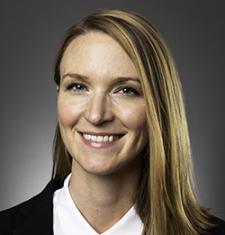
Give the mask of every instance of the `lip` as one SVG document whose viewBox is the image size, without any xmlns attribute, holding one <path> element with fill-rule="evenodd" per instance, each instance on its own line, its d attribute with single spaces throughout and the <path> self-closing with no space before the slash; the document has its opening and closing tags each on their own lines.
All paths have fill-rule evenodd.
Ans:
<svg viewBox="0 0 225 235">
<path fill-rule="evenodd" d="M 83 141 L 83 143 L 89 147 L 97 149 L 108 148 L 109 148 L 114 146 L 119 143 L 125 134 L 119 135 L 121 135 L 120 138 L 116 139 L 111 142 L 95 142 L 88 140 L 87 140 L 83 137 L 83 133 L 87 134 L 98 135 L 96 134 L 101 135 L 117 135 L 119 134 L 99 133 L 92 134 L 95 132 L 78 132 L 79 136 L 80 136 L 82 141 Z"/>
</svg>

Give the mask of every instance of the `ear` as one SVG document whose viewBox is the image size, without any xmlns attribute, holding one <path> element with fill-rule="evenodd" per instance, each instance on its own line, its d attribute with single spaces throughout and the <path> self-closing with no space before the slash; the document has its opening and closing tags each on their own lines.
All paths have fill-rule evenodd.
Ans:
<svg viewBox="0 0 225 235">
<path fill-rule="evenodd" d="M 56 89 L 57 95 L 59 92 L 59 84 L 58 86 L 57 84 Z"/>
</svg>

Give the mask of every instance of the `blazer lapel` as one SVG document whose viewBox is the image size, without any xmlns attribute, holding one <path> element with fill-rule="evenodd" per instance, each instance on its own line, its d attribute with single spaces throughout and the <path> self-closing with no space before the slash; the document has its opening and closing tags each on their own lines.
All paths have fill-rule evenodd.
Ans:
<svg viewBox="0 0 225 235">
<path fill-rule="evenodd" d="M 20 207 L 20 212 L 17 217 L 16 220 L 15 230 L 13 231 L 13 235 L 41 235 L 53 235 L 53 199 L 54 191 L 62 187 L 65 177 L 61 178 L 57 178 L 51 181 L 41 193 L 34 198 L 24 203 L 24 205 Z"/>
<path fill-rule="evenodd" d="M 14 232 L 15 235 L 26 235 L 30 234 L 35 235 L 53 235 L 53 209 L 52 202 L 48 203 L 47 202 L 45 203 L 41 203 L 35 212 L 28 217 L 24 222 L 24 223 L 17 227 L 15 231 Z"/>
</svg>

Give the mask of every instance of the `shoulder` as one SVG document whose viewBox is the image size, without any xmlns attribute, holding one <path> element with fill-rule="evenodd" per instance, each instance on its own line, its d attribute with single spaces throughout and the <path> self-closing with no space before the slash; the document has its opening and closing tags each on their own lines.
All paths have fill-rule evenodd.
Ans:
<svg viewBox="0 0 225 235">
<path fill-rule="evenodd" d="M 201 235 L 225 235 L 225 221 L 217 217 L 212 217 L 211 221 L 215 226 L 208 231 L 207 233 Z"/>
<path fill-rule="evenodd" d="M 23 210 L 24 208 L 26 211 L 26 208 L 30 210 L 35 206 L 39 197 L 39 195 L 36 195 L 30 199 L 18 205 L 8 209 L 4 210 L 0 212 L 0 219 L 1 223 L 0 224 L 0 234 L 3 228 L 5 230 L 8 228 L 13 229 L 15 225 L 19 223 L 19 220 L 23 218 L 23 216 L 19 216 Z"/>
<path fill-rule="evenodd" d="M 13 207 L 0 212 L 0 234 L 4 234 L 7 235 L 19 227 L 25 222 L 29 220 L 30 222 L 32 217 L 33 221 L 37 215 L 46 214 L 52 213 L 51 212 L 53 197 L 54 192 L 58 189 L 62 187 L 65 177 L 57 177 L 49 182 L 42 192 L 38 194 L 30 199 L 20 204 Z"/>
</svg>

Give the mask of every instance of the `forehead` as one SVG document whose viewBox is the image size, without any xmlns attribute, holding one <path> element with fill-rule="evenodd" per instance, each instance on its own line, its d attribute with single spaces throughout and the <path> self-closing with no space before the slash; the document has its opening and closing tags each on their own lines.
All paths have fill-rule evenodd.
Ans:
<svg viewBox="0 0 225 235">
<path fill-rule="evenodd" d="M 86 73 L 86 75 L 97 75 L 101 76 L 105 75 L 120 76 L 137 76 L 137 72 L 133 63 L 130 58 L 124 50 L 119 44 L 119 43 L 112 38 L 106 34 L 99 32 L 89 32 L 89 33 L 79 36 L 72 41 L 67 48 L 64 53 L 61 63 L 60 68 L 61 76 L 66 73 L 73 72 L 82 73 Z"/>
</svg>

